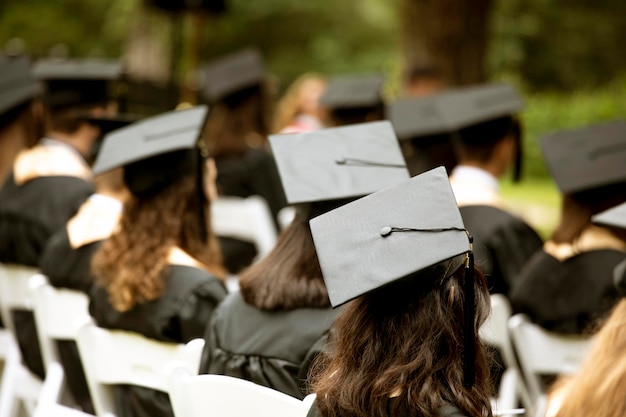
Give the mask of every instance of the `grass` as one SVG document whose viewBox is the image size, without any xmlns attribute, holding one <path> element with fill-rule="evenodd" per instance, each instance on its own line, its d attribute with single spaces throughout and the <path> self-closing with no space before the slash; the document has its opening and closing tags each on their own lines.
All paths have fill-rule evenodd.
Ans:
<svg viewBox="0 0 626 417">
<path fill-rule="evenodd" d="M 528 179 L 516 184 L 508 179 L 500 182 L 502 194 L 509 209 L 526 220 L 528 224 L 535 228 L 545 241 L 557 224 L 559 218 L 560 204 L 560 194 L 554 183 L 551 179 Z"/>
</svg>

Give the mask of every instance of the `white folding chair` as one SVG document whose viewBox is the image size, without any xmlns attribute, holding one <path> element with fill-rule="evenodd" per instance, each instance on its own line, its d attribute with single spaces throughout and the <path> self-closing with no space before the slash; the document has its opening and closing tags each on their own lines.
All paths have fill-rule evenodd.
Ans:
<svg viewBox="0 0 626 417">
<path fill-rule="evenodd" d="M 82 325 L 78 332 L 77 342 L 91 396 L 97 416 L 115 415 L 115 408 L 113 386 L 121 384 L 139 386 L 169 393 L 169 387 L 168 377 L 165 372 L 165 364 L 175 360 L 180 361 L 190 368 L 195 370 L 199 369 L 201 355 L 204 344 L 204 339 L 195 339 L 186 344 L 167 343 L 149 339 L 137 333 L 99 328 L 92 322 L 87 322 Z"/>
<path fill-rule="evenodd" d="M 491 313 L 488 319 L 481 328 L 479 333 L 482 341 L 487 344 L 497 348 L 501 355 L 505 368 L 504 372 L 501 379 L 497 398 L 495 398 L 495 405 L 494 409 L 515 409 L 520 403 L 525 407 L 531 407 L 532 405 L 529 394 L 524 382 L 512 344 L 508 326 L 508 322 L 512 315 L 512 310 L 509 301 L 504 295 L 494 293 L 491 297 Z"/>
<path fill-rule="evenodd" d="M 578 370 L 594 339 L 577 335 L 566 335 L 550 332 L 536 324 L 532 323 L 526 314 L 517 314 L 509 319 L 509 327 L 513 344 L 519 360 L 521 370 L 524 377 L 532 405 L 528 415 L 533 415 L 539 406 L 542 398 L 544 398 L 547 390 L 542 380 L 542 375 L 552 375 L 573 374 Z"/>
<path fill-rule="evenodd" d="M 262 197 L 254 195 L 246 198 L 227 196 L 221 196 L 211 203 L 212 228 L 215 234 L 239 239 L 253 243 L 257 250 L 256 261 L 267 255 L 273 248 L 276 242 L 277 234 L 272 215 L 267 203 Z"/>
<path fill-rule="evenodd" d="M 276 390 L 256 384 L 250 381 L 223 375 L 196 375 L 191 368 L 183 364 L 177 363 L 169 363 L 168 368 L 170 391 L 170 395 L 175 417 L 203 417 L 208 416 L 231 417 L 253 416 L 258 417 L 305 417 L 315 398 L 314 394 L 309 395 L 302 401 Z"/>
<path fill-rule="evenodd" d="M 17 310 L 33 311 L 33 299 L 29 284 L 30 278 L 38 273 L 37 268 L 8 264 L 0 264 L 0 313 L 5 326 L 12 337 L 13 347 L 8 347 L 10 354 L 5 362 L 0 393 L 0 417 L 11 417 L 16 416 L 21 405 L 30 416 L 33 412 L 42 388 L 42 381 L 35 375 L 31 373 L 21 361 L 21 355 L 17 346 L 15 328 L 10 311 Z"/>
<path fill-rule="evenodd" d="M 44 275 L 39 274 L 31 277 L 29 283 L 34 299 L 34 313 L 43 360 L 46 371 L 46 377 L 44 381 L 44 389 L 47 401 L 39 401 L 34 415 L 43 417 L 61 407 L 61 399 L 65 385 L 65 375 L 57 349 L 57 341 L 76 341 L 79 326 L 89 319 L 88 305 L 89 301 L 87 295 L 77 290 L 52 287 Z M 53 366 L 55 372 L 49 372 Z"/>
</svg>

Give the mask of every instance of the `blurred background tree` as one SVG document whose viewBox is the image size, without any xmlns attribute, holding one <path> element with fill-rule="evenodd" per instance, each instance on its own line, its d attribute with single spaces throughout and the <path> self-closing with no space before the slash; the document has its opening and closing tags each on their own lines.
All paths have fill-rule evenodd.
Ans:
<svg viewBox="0 0 626 417">
<path fill-rule="evenodd" d="M 626 30 L 626 0 L 318 0 L 306 2 L 299 0 L 225 0 L 226 13 L 173 17 L 162 11 L 146 7 L 144 0 L 1 0 L 0 5 L 0 49 L 13 38 L 22 38 L 27 52 L 36 57 L 47 55 L 52 47 L 60 43 L 67 45 L 71 57 L 93 56 L 116 57 L 129 54 L 127 61 L 133 71 L 157 79 L 167 78 L 172 72 L 181 83 L 198 63 L 242 47 L 254 45 L 262 50 L 279 91 L 303 72 L 316 71 L 328 74 L 382 72 L 390 77 L 389 95 L 396 95 L 400 76 L 407 63 L 431 62 L 440 66 L 453 85 L 488 80 L 511 82 L 521 89 L 529 104 L 523 115 L 527 131 L 525 151 L 528 157 L 525 172 L 530 178 L 545 178 L 547 174 L 535 138 L 546 132 L 611 119 L 626 117 L 626 54 L 622 53 Z"/>
</svg>

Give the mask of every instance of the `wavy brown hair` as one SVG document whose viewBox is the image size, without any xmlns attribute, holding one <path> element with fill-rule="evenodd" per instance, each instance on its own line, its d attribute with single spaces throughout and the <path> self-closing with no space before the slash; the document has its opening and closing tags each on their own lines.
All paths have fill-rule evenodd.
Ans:
<svg viewBox="0 0 626 417">
<path fill-rule="evenodd" d="M 112 305 L 117 311 L 126 311 L 132 309 L 136 304 L 143 303 L 156 299 L 162 294 L 166 284 L 164 278 L 169 272 L 168 258 L 171 247 L 178 247 L 200 262 L 206 270 L 220 278 L 224 276 L 219 249 L 215 236 L 210 231 L 208 244 L 203 242 L 198 212 L 197 180 L 193 174 L 179 179 L 158 193 L 145 197 L 131 196 L 125 203 L 119 229 L 105 242 L 94 256 L 92 263 L 92 270 L 98 284 L 106 288 Z M 210 219 L 207 207 L 206 219 Z"/>
<path fill-rule="evenodd" d="M 554 417 L 592 416 L 597 417 L 623 417 L 626 413 L 626 397 L 623 392 L 626 385 L 626 332 L 626 300 L 621 300 L 614 309 L 611 315 L 596 335 L 594 343 L 577 375 L 573 377 L 563 377 L 556 382 L 551 395 L 558 394 L 561 404 Z"/>
<path fill-rule="evenodd" d="M 434 285 L 424 285 L 423 279 L 406 279 L 365 295 L 348 304 L 337 320 L 332 330 L 328 352 L 318 356 L 314 369 L 312 388 L 317 394 L 317 404 L 322 415 L 326 417 L 366 417 L 387 415 L 389 398 L 397 397 L 396 406 L 411 415 L 426 417 L 438 417 L 441 406 L 452 404 L 471 417 L 490 416 L 488 354 L 478 337 L 478 330 L 490 312 L 490 299 L 484 275 L 477 269 L 475 275 L 475 354 L 476 382 L 471 388 L 463 385 L 463 342 L 464 298 L 463 293 L 464 267 L 460 266 L 449 278 L 437 279 Z"/>
<path fill-rule="evenodd" d="M 275 248 L 263 259 L 243 272 L 238 279 L 242 296 L 246 302 L 260 309 L 272 311 L 279 310 L 292 310 L 298 308 L 321 308 L 330 306 L 327 290 L 323 280 L 322 275 L 308 222 L 308 209 L 301 207 L 296 210 L 296 218 L 280 236 Z"/>
</svg>

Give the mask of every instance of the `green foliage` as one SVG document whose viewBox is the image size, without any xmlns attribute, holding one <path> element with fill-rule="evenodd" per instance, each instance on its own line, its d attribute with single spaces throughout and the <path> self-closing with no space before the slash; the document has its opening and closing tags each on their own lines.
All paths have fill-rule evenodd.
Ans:
<svg viewBox="0 0 626 417">
<path fill-rule="evenodd" d="M 522 116 L 525 129 L 525 162 L 524 175 L 530 178 L 538 178 L 547 177 L 548 173 L 539 148 L 537 139 L 545 134 L 559 130 L 579 127 L 604 121 L 619 119 L 626 119 L 626 77 L 621 77 L 603 88 L 590 90 L 583 90 L 571 93 L 529 93 L 525 94 L 527 106 Z"/>
</svg>

